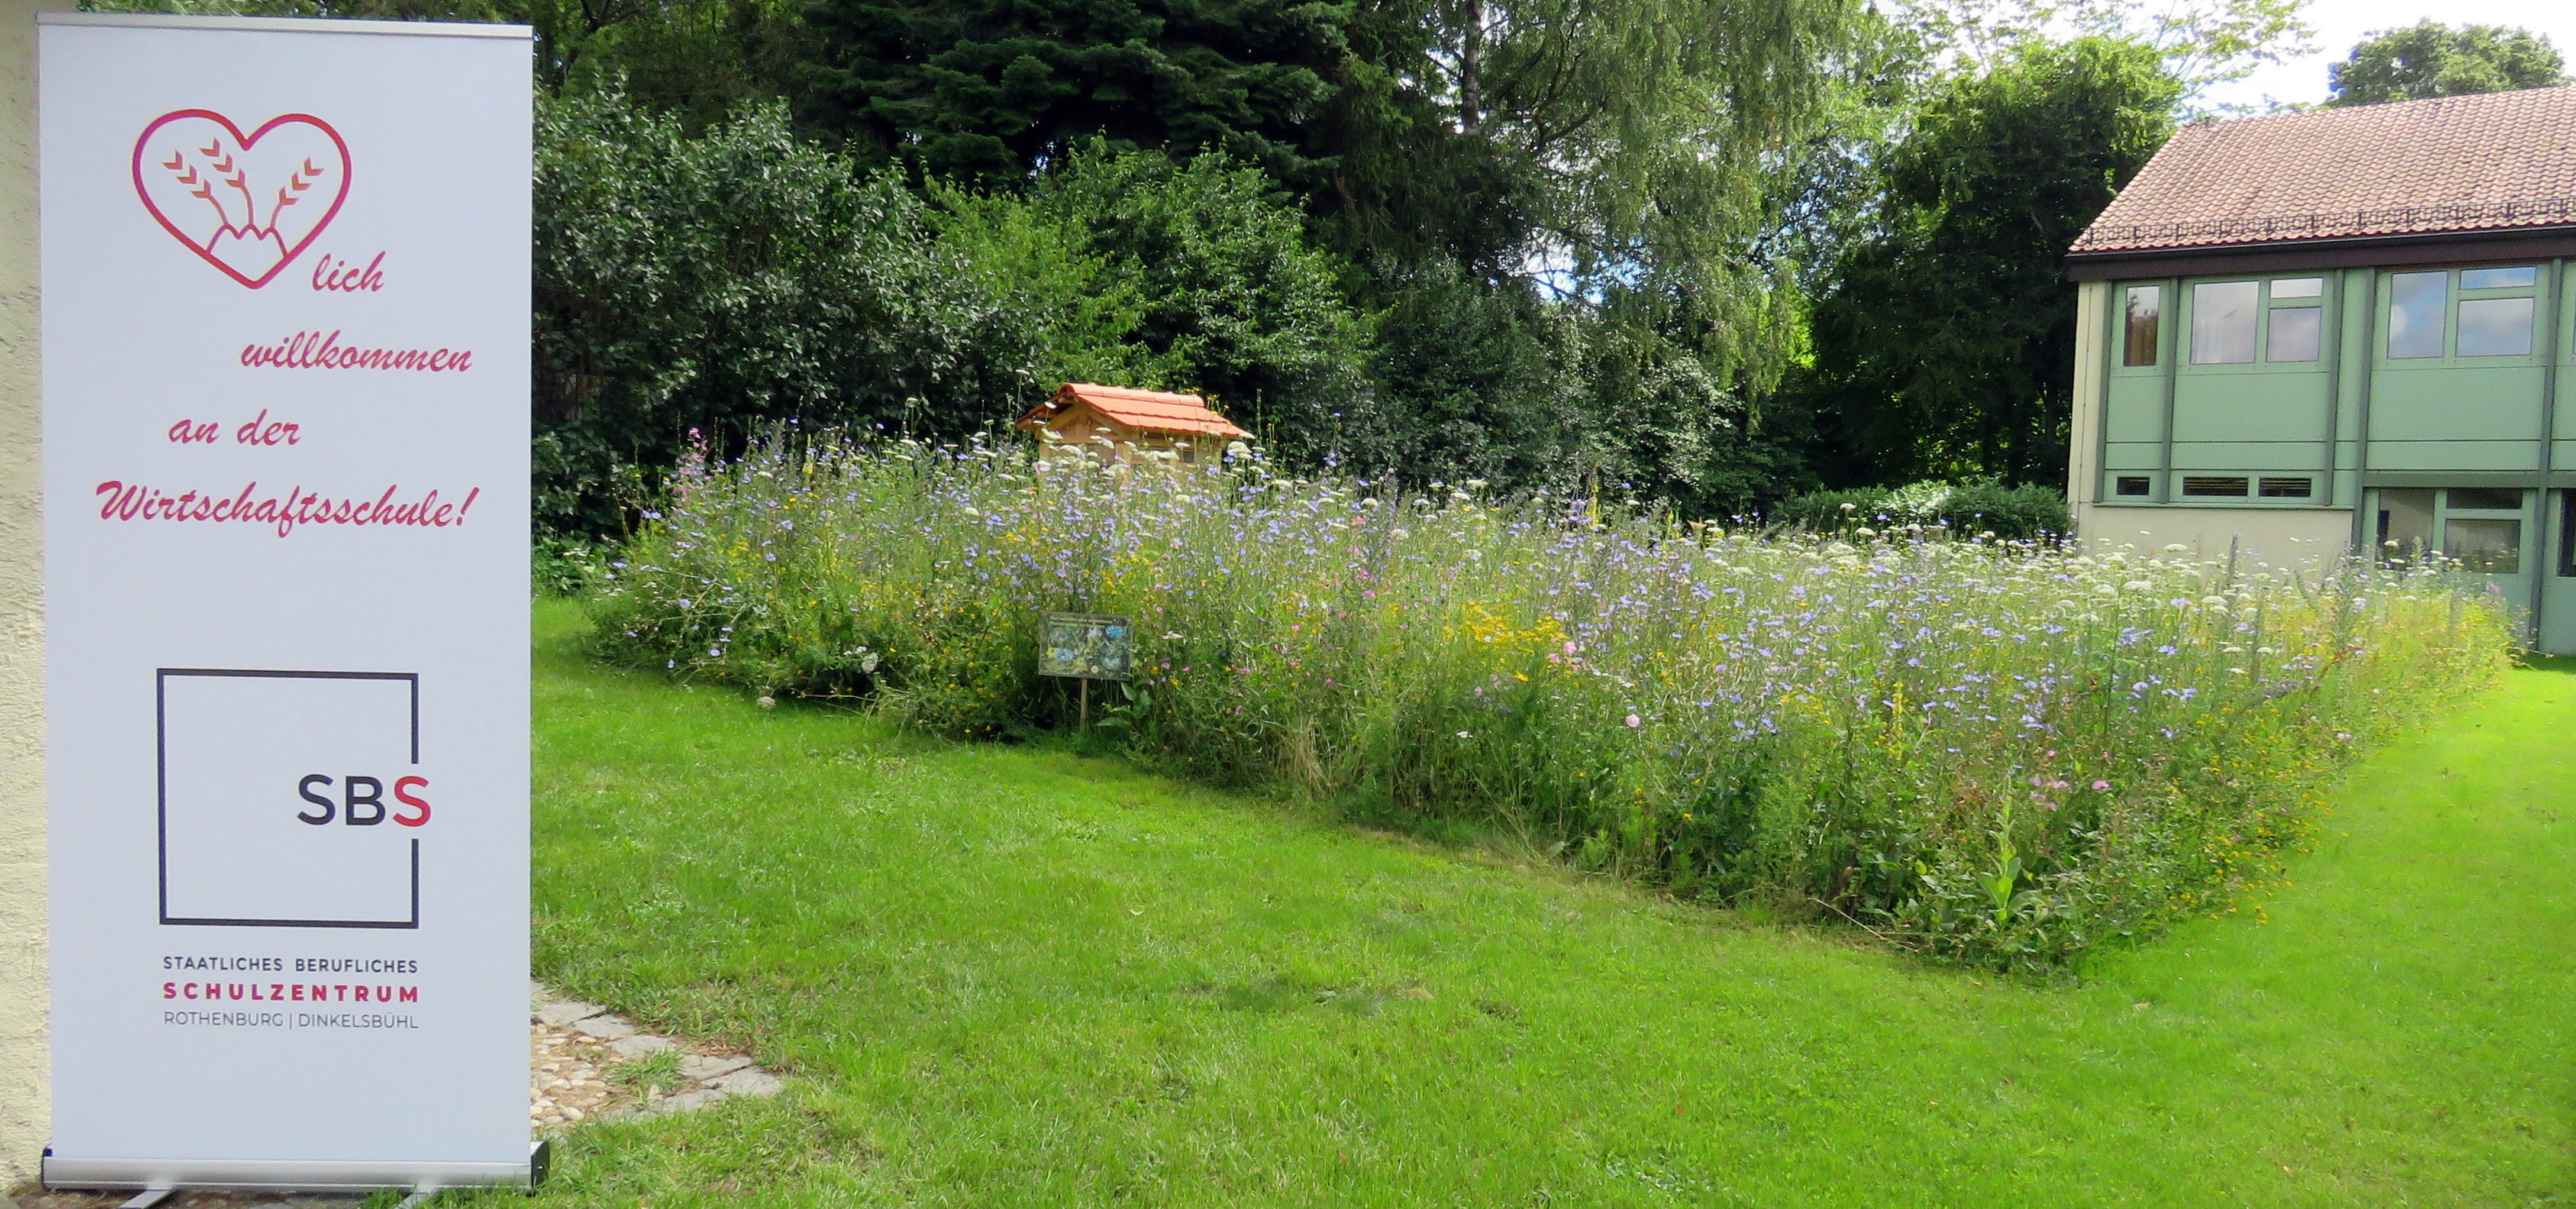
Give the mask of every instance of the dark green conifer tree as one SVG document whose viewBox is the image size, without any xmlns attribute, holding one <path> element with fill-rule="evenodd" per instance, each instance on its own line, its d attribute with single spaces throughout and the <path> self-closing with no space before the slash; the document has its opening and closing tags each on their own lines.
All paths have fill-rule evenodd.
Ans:
<svg viewBox="0 0 2576 1209">
<path fill-rule="evenodd" d="M 1087 138 L 1178 153 L 1215 150 L 1260 166 L 1285 183 L 1310 183 L 1319 177 L 1300 130 L 1332 90 L 1327 78 L 1342 63 L 1347 6 L 1303 0 L 821 0 L 808 12 L 820 49 L 808 66 L 805 116 L 816 125 L 962 185 L 1017 188 Z"/>
</svg>

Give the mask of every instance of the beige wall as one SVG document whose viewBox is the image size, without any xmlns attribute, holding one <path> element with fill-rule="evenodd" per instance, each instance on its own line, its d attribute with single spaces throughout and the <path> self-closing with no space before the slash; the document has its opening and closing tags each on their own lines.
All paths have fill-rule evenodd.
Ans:
<svg viewBox="0 0 2576 1209">
<path fill-rule="evenodd" d="M 2146 507 L 2085 504 L 2077 512 L 2077 531 L 2088 545 L 2129 546 L 2150 554 L 2175 543 L 2185 546 L 2201 557 L 2224 558 L 2233 542 L 2247 554 L 2272 565 L 2287 566 L 2339 556 L 2350 543 L 2352 512 L 2348 509 L 2283 508 Z"/>
<path fill-rule="evenodd" d="M 72 6 L 61 0 L 0 0 L 0 1189 L 34 1177 L 48 1126 L 46 910 L 40 470 L 37 370 L 34 12 Z"/>
</svg>

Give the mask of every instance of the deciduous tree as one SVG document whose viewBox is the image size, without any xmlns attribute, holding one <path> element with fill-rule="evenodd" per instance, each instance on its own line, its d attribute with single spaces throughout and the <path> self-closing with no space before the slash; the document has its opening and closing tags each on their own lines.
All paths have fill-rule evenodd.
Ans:
<svg viewBox="0 0 2576 1209">
<path fill-rule="evenodd" d="M 2566 83 L 2562 54 L 2544 37 L 2519 28 L 2485 25 L 2446 26 L 2427 19 L 2413 26 L 2374 33 L 2357 45 L 2346 59 L 2330 66 L 2331 105 L 2347 106 L 2542 87 Z"/>
<path fill-rule="evenodd" d="M 1880 232 L 1844 252 L 1814 313 L 1814 396 L 1843 481 L 1889 483 L 1928 478 L 1999 478 L 2014 483 L 2062 480 L 2073 373 L 2074 288 L 2064 280 L 2062 258 L 2072 241 L 2167 138 L 2182 85 L 2150 45 L 2086 37 L 2067 44 L 2030 43 L 1990 70 L 1957 77 L 1936 91 L 1889 157 Z"/>
</svg>

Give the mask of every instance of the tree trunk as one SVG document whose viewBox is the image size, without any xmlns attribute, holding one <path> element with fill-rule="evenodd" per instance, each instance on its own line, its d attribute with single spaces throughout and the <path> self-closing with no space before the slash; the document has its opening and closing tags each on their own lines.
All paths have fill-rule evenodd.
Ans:
<svg viewBox="0 0 2576 1209">
<path fill-rule="evenodd" d="M 1472 135 L 1480 132 L 1483 107 L 1481 76 L 1483 29 L 1483 5 L 1480 0 L 1471 0 L 1466 6 L 1466 20 L 1462 35 L 1459 77 L 1460 126 L 1463 132 Z"/>
</svg>

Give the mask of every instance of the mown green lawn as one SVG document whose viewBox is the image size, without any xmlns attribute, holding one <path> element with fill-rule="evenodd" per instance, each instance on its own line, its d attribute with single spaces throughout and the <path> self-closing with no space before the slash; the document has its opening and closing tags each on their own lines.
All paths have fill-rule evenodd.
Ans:
<svg viewBox="0 0 2576 1209">
<path fill-rule="evenodd" d="M 1443 850 L 1063 753 L 907 742 L 867 719 L 807 709 L 759 710 L 739 694 L 595 669 L 575 652 L 576 613 L 549 603 L 538 614 L 535 858 L 537 972 L 566 990 L 680 1032 L 735 1038 L 796 1079 L 788 1096 L 675 1119 L 585 1128 L 561 1143 L 543 1205 L 2005 1205 L 2519 1205 L 2576 1203 L 2576 669 L 2520 671 L 2498 695 L 2360 767 L 2317 848 L 2266 903 L 2095 962 L 2071 987 L 2006 982 L 1468 851 Z"/>
</svg>

